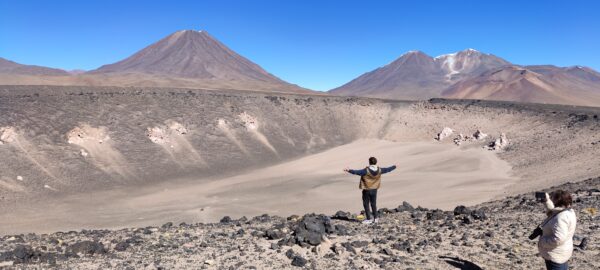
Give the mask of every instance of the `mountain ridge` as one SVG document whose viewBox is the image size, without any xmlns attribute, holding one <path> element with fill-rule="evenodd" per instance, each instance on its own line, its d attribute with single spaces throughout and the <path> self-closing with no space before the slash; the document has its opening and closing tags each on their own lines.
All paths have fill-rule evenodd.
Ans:
<svg viewBox="0 0 600 270">
<path fill-rule="evenodd" d="M 131 86 L 154 87 L 175 87 L 188 88 L 253 90 L 275 92 L 316 93 L 313 91 L 287 82 L 266 71 L 257 64 L 238 54 L 213 37 L 205 31 L 182 30 L 173 33 L 142 49 L 130 56 L 118 62 L 101 66 L 97 69 L 85 72 L 78 72 L 70 73 L 62 70 L 52 73 L 47 69 L 40 67 L 47 72 L 18 72 L 28 66 L 8 61 L 14 65 L 4 69 L 13 72 L 2 72 L 2 62 L 0 62 L 0 84 L 9 85 L 68 85 L 91 86 Z"/>
<path fill-rule="evenodd" d="M 561 67 L 550 65 L 534 65 L 524 66 L 514 64 L 492 54 L 483 53 L 473 49 L 467 49 L 458 52 L 432 57 L 420 51 L 409 51 L 390 63 L 386 65 L 366 73 L 337 88 L 331 89 L 329 93 L 339 95 L 376 97 L 383 98 L 415 100 L 434 98 L 483 99 L 524 102 L 565 104 L 591 106 L 600 106 L 600 73 L 588 67 L 579 66 Z M 521 71 L 525 71 L 526 77 L 517 78 Z M 498 72 L 506 76 L 498 76 Z"/>
<path fill-rule="evenodd" d="M 0 57 L 0 73 L 9 74 L 14 74 L 37 75 L 41 75 L 56 76 L 67 75 L 70 74 L 66 71 L 61 69 L 46 67 L 35 65 L 28 65 L 22 64 Z"/>
</svg>

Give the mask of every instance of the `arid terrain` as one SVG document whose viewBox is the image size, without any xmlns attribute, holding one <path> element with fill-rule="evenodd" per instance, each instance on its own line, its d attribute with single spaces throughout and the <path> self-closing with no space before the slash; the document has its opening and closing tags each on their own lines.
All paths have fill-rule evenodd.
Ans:
<svg viewBox="0 0 600 270">
<path fill-rule="evenodd" d="M 600 148 L 600 112 L 599 108 L 468 100 L 404 101 L 315 95 L 226 90 L 206 90 L 173 88 L 26 86 L 0 86 L 0 154 L 4 157 L 0 169 L 0 232 L 5 235 L 2 246 L 4 265 L 38 263 L 79 268 L 182 267 L 204 263 L 206 268 L 229 268 L 241 263 L 249 267 L 292 268 L 286 244 L 294 249 L 291 259 L 300 254 L 309 268 L 370 268 L 379 266 L 395 268 L 444 268 L 450 265 L 438 256 L 457 256 L 484 266 L 516 265 L 526 269 L 534 259 L 534 246 L 523 237 L 541 214 L 529 215 L 538 206 L 522 200 L 532 200 L 531 192 L 568 182 L 579 182 L 600 175 L 598 152 Z M 405 201 L 430 209 L 388 214 L 374 230 L 349 221 L 334 221 L 352 232 L 343 237 L 327 231 L 344 248 L 325 248 L 323 257 L 315 257 L 310 248 L 264 240 L 263 233 L 274 228 L 290 236 L 298 219 L 275 218 L 314 212 L 330 215 L 341 209 L 348 218 L 361 212 L 357 177 L 342 173 L 344 167 L 361 168 L 369 156 L 378 156 L 382 166 L 397 165 L 398 169 L 384 177 L 379 206 L 394 209 Z M 598 214 L 590 209 L 589 218 L 581 223 L 579 235 L 591 239 L 590 250 L 575 256 L 583 269 L 593 268 L 595 229 Z M 458 204 L 483 210 L 491 217 L 483 222 L 476 214 L 467 222 L 461 214 L 449 214 Z M 597 191 L 581 183 L 582 209 L 597 207 Z M 193 224 L 173 227 L 137 229 L 169 222 Z M 139 250 L 162 253 L 164 260 L 148 255 L 132 255 Z M 119 253 L 115 245 L 128 239 L 126 253 Z M 234 221 L 243 216 L 257 216 L 260 221 Z M 234 223 L 214 224 L 229 215 Z M 185 260 L 181 248 L 195 256 Z M 80 254 L 72 248 L 92 249 Z M 86 239 L 93 241 L 69 247 Z"/>
<path fill-rule="evenodd" d="M 281 214 L 312 212 L 330 212 L 336 209 L 361 210 L 355 177 L 341 173 L 344 167 L 360 168 L 370 155 L 380 155 L 382 164 L 396 164 L 400 168 L 388 177 L 381 194 L 382 206 L 390 207 L 407 198 L 426 207 L 449 209 L 455 204 L 471 205 L 507 195 L 518 194 L 566 182 L 586 179 L 600 174 L 597 155 L 600 144 L 598 108 L 492 102 L 435 100 L 414 102 L 310 95 L 301 95 L 240 91 L 224 91 L 150 88 L 2 86 L 1 93 L 0 151 L 3 157 L 0 180 L 2 204 L 0 229 L 4 232 L 46 231 L 83 228 L 113 228 L 148 225 L 167 220 L 208 222 L 218 220 L 222 215 L 240 216 L 260 213 Z M 436 139 L 445 128 L 454 130 L 447 138 Z"/>
<path fill-rule="evenodd" d="M 569 269 L 600 270 L 600 16 L 600 2 L 562 1 L 474 1 L 268 1 L 19 1 L 0 1 L 0 269 L 73 269 L 164 270 L 168 269 L 249 270 L 309 269 L 314 270 L 416 270 L 547 269 L 542 255 L 555 263 L 569 256 Z M 540 243 L 529 235 L 542 232 Z"/>
<path fill-rule="evenodd" d="M 405 201 L 396 207 L 381 209 L 381 222 L 366 227 L 355 220 L 355 215 L 344 211 L 322 215 L 308 214 L 302 217 L 295 215 L 285 217 L 262 215 L 251 218 L 237 218 L 223 217 L 218 223 L 179 223 L 167 222 L 161 225 L 115 230 L 89 230 L 36 234 L 7 235 L 0 237 L 0 266 L 21 269 L 55 268 L 84 269 L 186 269 L 190 268 L 211 269 L 543 269 L 543 261 L 537 254 L 536 242 L 526 239 L 530 232 L 543 217 L 541 204 L 535 201 L 530 193 L 479 204 L 469 208 L 458 206 L 449 211 L 415 207 Z M 576 246 L 570 264 L 573 269 L 599 269 L 599 218 L 597 210 L 600 206 L 600 179 L 596 178 L 573 184 L 567 184 L 547 190 L 564 189 L 573 191 L 576 201 L 574 207 L 579 218 L 574 241 Z"/>
</svg>

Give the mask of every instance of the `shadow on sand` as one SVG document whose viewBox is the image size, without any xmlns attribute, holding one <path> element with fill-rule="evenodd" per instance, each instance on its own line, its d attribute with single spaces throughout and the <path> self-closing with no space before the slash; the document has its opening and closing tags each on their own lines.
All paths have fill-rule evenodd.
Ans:
<svg viewBox="0 0 600 270">
<path fill-rule="evenodd" d="M 461 259 L 457 257 L 439 256 L 439 258 L 444 259 L 445 262 L 459 269 L 464 270 L 482 270 L 482 268 L 475 264 L 471 262 Z"/>
</svg>

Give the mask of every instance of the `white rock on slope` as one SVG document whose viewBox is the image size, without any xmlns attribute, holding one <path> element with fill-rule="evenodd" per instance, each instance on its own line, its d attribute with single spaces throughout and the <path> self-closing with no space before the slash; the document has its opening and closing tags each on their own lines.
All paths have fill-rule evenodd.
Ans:
<svg viewBox="0 0 600 270">
<path fill-rule="evenodd" d="M 462 133 L 457 136 L 457 137 L 453 139 L 453 142 L 458 146 L 460 146 L 463 141 L 466 141 L 466 138 Z"/>
<path fill-rule="evenodd" d="M 5 127 L 0 127 L 0 145 L 7 143 L 13 142 L 16 138 L 17 137 L 17 133 L 14 127 L 10 127 L 9 126 Z"/>
<path fill-rule="evenodd" d="M 438 132 L 437 139 L 439 141 L 441 141 L 446 138 L 450 136 L 453 132 L 452 128 L 446 127 L 439 133 Z"/>
<path fill-rule="evenodd" d="M 489 144 L 488 147 L 489 150 L 500 150 L 508 146 L 509 142 L 505 134 L 503 133 L 502 132 L 499 138 Z"/>
<path fill-rule="evenodd" d="M 475 140 L 480 140 L 486 138 L 488 135 L 479 130 L 478 130 L 473 134 L 473 138 L 477 139 Z"/>
</svg>

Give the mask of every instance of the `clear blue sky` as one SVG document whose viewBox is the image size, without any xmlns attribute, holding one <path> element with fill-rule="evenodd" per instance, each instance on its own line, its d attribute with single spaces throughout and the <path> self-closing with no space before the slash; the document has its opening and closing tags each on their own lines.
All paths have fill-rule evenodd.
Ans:
<svg viewBox="0 0 600 270">
<path fill-rule="evenodd" d="M 420 50 L 433 56 L 470 48 L 497 55 L 517 64 L 553 64 L 561 66 L 582 65 L 600 70 L 600 1 L 340 1 L 294 1 L 290 0 L 268 1 L 254 0 L 222 1 L 59 1 L 0 0 L 0 56 L 18 62 L 67 69 L 92 69 L 124 58 L 167 35 L 181 29 L 205 30 L 234 50 L 284 80 L 316 90 L 326 90 L 339 86 L 366 72 L 390 62 L 408 50 Z"/>
</svg>

